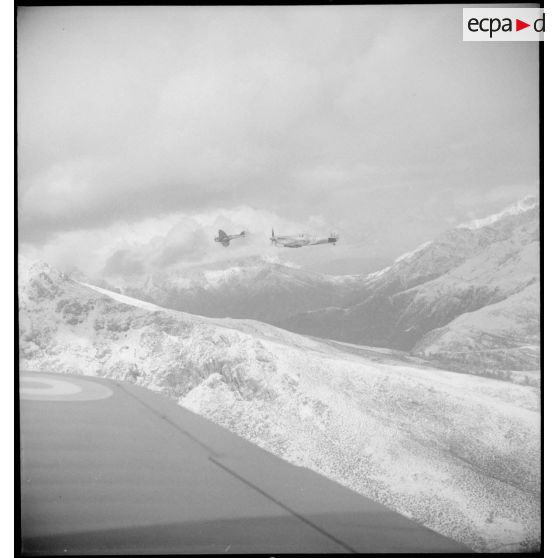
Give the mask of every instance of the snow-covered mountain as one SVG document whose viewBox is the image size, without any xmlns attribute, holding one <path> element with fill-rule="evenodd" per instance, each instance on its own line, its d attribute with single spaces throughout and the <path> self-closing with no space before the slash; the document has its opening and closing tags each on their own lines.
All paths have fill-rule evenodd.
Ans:
<svg viewBox="0 0 558 558">
<path fill-rule="evenodd" d="M 252 257 L 201 267 L 180 268 L 152 273 L 147 276 L 118 282 L 112 279 L 120 291 L 134 297 L 155 303 L 163 307 L 211 317 L 225 317 L 255 319 L 274 324 L 298 313 L 333 305 L 342 306 L 355 303 L 363 293 L 364 285 L 358 276 L 337 277 L 307 271 L 283 264 L 270 258 Z M 112 283 L 96 279 L 92 283 L 103 287 Z"/>
<path fill-rule="evenodd" d="M 472 365 L 495 369 L 530 370 L 537 369 L 539 364 L 538 347 L 539 232 L 538 205 L 535 200 L 526 200 L 494 216 L 452 229 L 438 238 L 397 259 L 391 267 L 367 276 L 367 296 L 352 305 L 332 307 L 301 313 L 277 324 L 292 331 L 361 344 L 409 350 L 418 355 L 434 357 L 448 365 L 457 366 L 466 371 L 477 371 Z M 498 314 L 498 326 L 490 319 Z M 476 355 L 464 356 L 466 351 L 473 351 Z M 482 348 L 483 354 L 476 354 Z"/>
<path fill-rule="evenodd" d="M 540 353 L 540 286 L 538 282 L 496 303 L 487 305 L 476 311 L 462 314 L 445 326 L 431 331 L 414 347 L 413 353 L 426 358 L 435 359 L 443 365 L 467 372 L 472 370 L 503 379 L 534 385 L 539 385 Z"/>
<path fill-rule="evenodd" d="M 188 408 L 224 426 L 285 459 L 317 471 L 477 550 L 534 550 L 540 543 L 540 434 L 539 391 L 535 388 L 436 369 L 400 358 L 396 351 L 374 351 L 343 344 L 317 341 L 255 321 L 205 318 L 171 310 L 75 281 L 45 264 L 20 260 L 19 274 L 20 330 L 20 366 L 25 369 L 95 375 L 124 379 L 166 393 Z"/>
<path fill-rule="evenodd" d="M 369 275 L 351 276 L 330 276 L 298 269 L 269 259 L 256 257 L 217 264 L 211 267 L 173 269 L 118 283 L 116 287 L 100 279 L 88 281 L 164 307 L 206 316 L 257 319 L 298 333 L 364 345 L 385 347 L 409 351 L 418 356 L 429 358 L 443 366 L 468 372 L 493 375 L 507 380 L 537 382 L 533 374 L 539 366 L 537 302 L 539 279 L 539 242 L 538 201 L 534 198 L 526 198 L 496 214 L 461 225 L 401 256 L 390 266 Z M 496 330 L 491 319 L 497 315 L 499 320 Z"/>
</svg>

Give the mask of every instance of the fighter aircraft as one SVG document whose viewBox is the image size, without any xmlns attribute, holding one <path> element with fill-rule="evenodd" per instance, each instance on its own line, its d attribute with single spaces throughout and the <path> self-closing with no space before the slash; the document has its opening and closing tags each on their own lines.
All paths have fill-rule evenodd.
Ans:
<svg viewBox="0 0 558 558">
<path fill-rule="evenodd" d="M 279 245 L 290 248 L 298 248 L 309 245 L 330 244 L 335 245 L 339 237 L 336 233 L 331 233 L 329 237 L 325 237 L 321 238 L 317 237 L 313 237 L 307 234 L 303 234 L 286 236 L 276 236 L 272 228 L 271 244 L 275 246 Z"/>
<path fill-rule="evenodd" d="M 230 243 L 231 240 L 239 238 L 242 238 L 246 236 L 246 232 L 244 231 L 243 230 L 240 234 L 232 235 L 227 235 L 223 230 L 219 230 L 218 233 L 218 237 L 215 237 L 215 242 L 217 242 L 221 243 L 223 247 L 228 247 Z"/>
</svg>

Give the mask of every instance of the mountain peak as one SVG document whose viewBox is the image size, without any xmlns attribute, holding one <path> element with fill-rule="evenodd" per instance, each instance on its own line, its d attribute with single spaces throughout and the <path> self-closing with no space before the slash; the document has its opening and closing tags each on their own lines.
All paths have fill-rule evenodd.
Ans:
<svg viewBox="0 0 558 558">
<path fill-rule="evenodd" d="M 41 275 L 47 276 L 54 280 L 62 280 L 66 275 L 59 271 L 46 262 L 23 255 L 18 255 L 18 280 L 21 285 L 26 285 L 35 278 Z"/>
<path fill-rule="evenodd" d="M 491 225 L 504 218 L 522 213 L 532 209 L 539 205 L 539 199 L 535 196 L 528 196 L 515 202 L 499 212 L 483 218 L 477 219 L 458 225 L 456 228 L 473 230 L 485 227 Z"/>
</svg>

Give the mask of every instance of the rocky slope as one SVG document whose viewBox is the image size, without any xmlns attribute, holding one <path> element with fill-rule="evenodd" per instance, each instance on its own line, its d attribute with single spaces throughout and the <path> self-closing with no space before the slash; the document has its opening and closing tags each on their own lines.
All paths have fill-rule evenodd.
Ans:
<svg viewBox="0 0 558 558">
<path fill-rule="evenodd" d="M 442 357 L 441 353 L 473 351 L 482 346 L 482 350 L 500 351 L 502 358 L 487 360 L 487 365 L 506 369 L 531 370 L 538 368 L 538 353 L 537 300 L 539 284 L 539 239 L 538 202 L 528 200 L 498 215 L 450 230 L 439 238 L 398 259 L 392 266 L 367 277 L 367 296 L 352 306 L 330 307 L 293 316 L 278 324 L 293 331 L 360 344 L 388 347 L 411 351 L 416 354 Z M 446 340 L 455 327 L 451 345 L 428 345 L 441 334 L 440 328 L 444 328 Z M 466 322 L 474 330 L 480 344 L 469 343 L 463 326 Z M 489 317 L 499 314 L 498 335 L 492 328 Z M 467 362 L 484 365 L 483 356 L 478 354 Z M 448 366 L 458 362 L 459 358 L 446 358 Z M 483 370 L 470 369 L 461 362 L 461 368 L 475 373 Z M 499 305 L 491 312 L 492 305 Z"/>
<path fill-rule="evenodd" d="M 477 311 L 462 314 L 446 326 L 432 330 L 413 348 L 413 353 L 424 358 L 435 359 L 440 365 L 467 372 L 474 371 L 481 374 L 531 385 L 539 385 L 540 377 L 540 286 L 538 282 L 497 303 L 486 306 Z"/>
<path fill-rule="evenodd" d="M 258 322 L 203 318 L 159 307 L 79 283 L 44 264 L 21 261 L 19 283 L 20 321 L 20 362 L 21 368 L 106 376 L 123 379 L 166 393 L 188 408 L 211 419 L 295 464 L 307 466 L 478 550 L 530 550 L 538 548 L 540 537 L 540 435 L 539 393 L 536 388 L 434 369 L 398 358 L 397 352 L 370 351 L 370 359 L 365 350 L 320 342 Z"/>
</svg>

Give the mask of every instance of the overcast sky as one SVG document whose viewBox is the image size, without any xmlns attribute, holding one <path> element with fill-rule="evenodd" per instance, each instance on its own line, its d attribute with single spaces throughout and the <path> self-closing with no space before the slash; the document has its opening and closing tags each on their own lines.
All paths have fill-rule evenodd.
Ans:
<svg viewBox="0 0 558 558">
<path fill-rule="evenodd" d="M 20 8 L 18 12 L 18 119 L 20 250 L 66 269 L 76 266 L 88 273 L 135 273 L 180 264 L 196 264 L 252 254 L 278 254 L 296 263 L 349 274 L 393 258 L 461 222 L 492 213 L 538 189 L 538 43 L 462 43 L 462 9 L 456 6 L 294 6 L 290 7 L 66 7 Z M 339 232 L 339 245 L 272 251 L 268 239 L 272 225 L 279 234 Z M 251 235 L 225 249 L 212 241 L 219 227 L 234 234 L 245 228 Z"/>
</svg>

